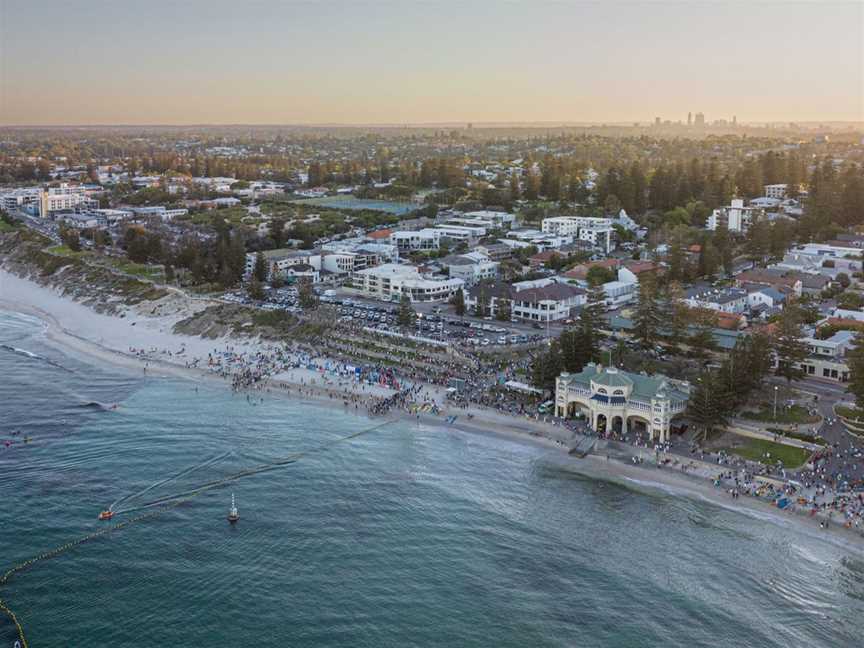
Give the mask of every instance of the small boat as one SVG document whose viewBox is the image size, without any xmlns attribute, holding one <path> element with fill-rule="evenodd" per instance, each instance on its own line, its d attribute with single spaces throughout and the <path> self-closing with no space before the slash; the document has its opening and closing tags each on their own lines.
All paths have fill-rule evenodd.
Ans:
<svg viewBox="0 0 864 648">
<path fill-rule="evenodd" d="M 239 513 L 237 508 L 235 504 L 234 494 L 232 492 L 232 503 L 227 517 L 228 521 L 232 524 L 236 523 L 239 519 Z"/>
<path fill-rule="evenodd" d="M 105 510 L 99 513 L 98 519 L 102 521 L 106 521 L 112 519 L 114 514 L 114 512 L 109 509 L 110 510 Z"/>
</svg>

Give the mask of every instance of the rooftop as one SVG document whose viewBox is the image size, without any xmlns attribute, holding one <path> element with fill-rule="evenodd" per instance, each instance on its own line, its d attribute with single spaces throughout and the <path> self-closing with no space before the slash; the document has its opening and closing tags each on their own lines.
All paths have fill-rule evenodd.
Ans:
<svg viewBox="0 0 864 648">
<path fill-rule="evenodd" d="M 590 389 L 591 382 L 614 387 L 632 386 L 631 396 L 642 401 L 649 401 L 653 398 L 663 395 L 673 400 L 686 400 L 689 395 L 689 384 L 673 380 L 661 375 L 650 376 L 628 372 L 614 368 L 589 363 L 581 372 L 572 374 L 562 373 L 560 379 L 570 385 L 579 385 Z"/>
</svg>

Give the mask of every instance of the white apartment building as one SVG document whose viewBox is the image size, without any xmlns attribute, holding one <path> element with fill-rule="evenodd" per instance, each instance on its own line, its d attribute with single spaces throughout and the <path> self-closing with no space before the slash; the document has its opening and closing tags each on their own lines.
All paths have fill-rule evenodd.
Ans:
<svg viewBox="0 0 864 648">
<path fill-rule="evenodd" d="M 788 184 L 770 184 L 768 185 L 764 185 L 764 193 L 765 197 L 780 200 L 782 200 L 786 198 Z"/>
<path fill-rule="evenodd" d="M 93 212 L 88 212 L 84 213 L 63 213 L 58 215 L 58 219 L 74 229 L 94 229 L 101 228 L 107 225 L 106 221 Z"/>
<path fill-rule="evenodd" d="M 391 245 L 395 245 L 400 254 L 416 251 L 438 250 L 440 247 L 440 241 L 442 234 L 441 229 L 425 228 L 417 231 L 397 231 L 390 234 L 389 240 Z"/>
<path fill-rule="evenodd" d="M 350 274 L 355 271 L 355 263 L 357 255 L 353 252 L 345 251 L 322 251 L 321 260 L 321 269 L 334 274 Z M 358 263 L 357 266 L 363 265 L 364 270 L 367 266 L 362 263 Z"/>
<path fill-rule="evenodd" d="M 348 240 L 331 242 L 322 246 L 322 262 L 321 269 L 335 274 L 348 274 L 384 263 L 398 261 L 398 250 L 395 245 L 387 243 L 372 243 L 359 239 L 350 239 Z"/>
<path fill-rule="evenodd" d="M 39 207 L 39 216 L 43 218 L 51 218 L 58 212 L 88 210 L 99 208 L 99 202 L 88 197 L 84 185 L 70 185 L 62 182 L 59 187 L 51 187 L 41 191 Z"/>
<path fill-rule="evenodd" d="M 127 209 L 132 212 L 137 216 L 142 217 L 147 217 L 151 216 L 158 217 L 163 221 L 170 221 L 179 216 L 183 216 L 188 214 L 188 209 L 183 208 L 169 209 L 163 206 L 147 206 L 143 207 L 131 207 Z"/>
<path fill-rule="evenodd" d="M 135 214 L 131 210 L 117 209 L 96 209 L 92 212 L 105 219 L 108 225 L 113 225 L 121 221 L 131 219 Z"/>
<path fill-rule="evenodd" d="M 510 228 L 516 223 L 516 215 L 508 212 L 488 210 L 480 210 L 465 213 L 465 217 L 471 219 L 485 222 L 489 228 Z"/>
<path fill-rule="evenodd" d="M 762 209 L 755 207 L 745 207 L 743 199 L 733 199 L 729 206 L 719 208 L 714 210 L 707 220 L 706 229 L 713 231 L 717 229 L 721 224 L 725 224 L 729 232 L 746 233 L 754 219 L 759 217 L 762 213 Z"/>
<path fill-rule="evenodd" d="M 539 230 L 526 228 L 508 232 L 505 238 L 498 241 L 512 247 L 520 247 L 535 246 L 541 252 L 552 249 L 558 249 L 573 242 L 573 237 L 569 235 L 557 235 L 543 232 Z"/>
<path fill-rule="evenodd" d="M 41 199 L 42 189 L 37 187 L 15 189 L 0 195 L 0 207 L 7 211 L 20 210 L 34 215 L 38 214 Z"/>
<path fill-rule="evenodd" d="M 637 293 L 639 283 L 626 281 L 617 280 L 609 282 L 603 284 L 606 305 L 615 308 L 633 300 Z"/>
<path fill-rule="evenodd" d="M 610 227 L 600 226 L 592 226 L 590 227 L 584 227 L 580 228 L 578 238 L 580 240 L 588 242 L 594 247 L 604 251 L 607 254 L 613 250 L 613 237 L 614 229 Z"/>
<path fill-rule="evenodd" d="M 521 319 L 536 321 L 559 321 L 570 317 L 573 308 L 586 304 L 586 293 L 583 289 L 569 284 L 552 282 L 547 285 L 524 289 L 513 293 L 511 308 L 512 316 Z"/>
<path fill-rule="evenodd" d="M 472 252 L 462 255 L 452 255 L 441 260 L 441 265 L 447 269 L 450 277 L 462 279 L 466 286 L 472 286 L 482 280 L 493 279 L 497 278 L 499 263 L 491 260 L 485 255 L 479 252 Z"/>
<path fill-rule="evenodd" d="M 542 221 L 541 228 L 544 233 L 560 236 L 571 236 L 581 240 L 586 241 L 608 253 L 612 250 L 612 239 L 614 231 L 612 218 L 592 217 L 559 216 L 547 218 Z"/>
<path fill-rule="evenodd" d="M 581 227 L 611 227 L 613 222 L 611 218 L 597 217 L 560 216 L 543 219 L 540 229 L 544 232 L 559 235 L 577 236 Z"/>
<path fill-rule="evenodd" d="M 431 302 L 448 300 L 459 290 L 463 288 L 464 282 L 460 279 L 452 278 L 442 279 L 423 276 L 416 267 L 392 263 L 385 264 L 352 273 L 352 285 L 365 296 L 384 301 L 400 301 L 403 295 L 407 295 L 411 302 Z"/>
<path fill-rule="evenodd" d="M 796 248 L 795 251 L 801 253 L 820 257 L 824 260 L 836 258 L 851 257 L 859 257 L 862 253 L 862 249 L 850 243 L 843 243 L 842 245 L 835 243 L 807 243 Z"/>
<path fill-rule="evenodd" d="M 317 271 L 321 271 L 322 258 L 320 254 L 305 250 L 297 250 L 289 248 L 268 250 L 261 253 L 267 263 L 268 271 L 268 279 L 277 275 L 284 275 L 288 269 L 294 266 L 310 266 Z M 253 271 L 256 259 L 257 253 L 246 253 L 245 275 L 249 276 Z"/>
<path fill-rule="evenodd" d="M 434 227 L 442 233 L 440 235 L 456 241 L 465 242 L 472 244 L 487 234 L 487 227 L 479 226 L 451 225 L 443 224 L 439 224 Z"/>
</svg>

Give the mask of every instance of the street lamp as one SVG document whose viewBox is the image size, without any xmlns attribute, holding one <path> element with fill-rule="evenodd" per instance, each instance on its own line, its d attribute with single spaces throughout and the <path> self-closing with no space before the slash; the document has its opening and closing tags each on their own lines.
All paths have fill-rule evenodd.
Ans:
<svg viewBox="0 0 864 648">
<path fill-rule="evenodd" d="M 778 387 L 776 384 L 774 387 L 774 400 L 773 417 L 776 422 L 777 412 L 777 403 Z"/>
</svg>

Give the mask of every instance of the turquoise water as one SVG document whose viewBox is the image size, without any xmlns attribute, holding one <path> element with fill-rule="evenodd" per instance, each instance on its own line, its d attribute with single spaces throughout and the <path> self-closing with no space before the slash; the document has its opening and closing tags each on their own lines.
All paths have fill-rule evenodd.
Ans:
<svg viewBox="0 0 864 648">
<path fill-rule="evenodd" d="M 247 467 L 313 449 L 293 463 L 207 492 L 157 518 L 132 525 L 14 575 L 0 594 L 22 619 L 31 646 L 472 646 L 826 646 L 859 646 L 864 628 L 864 561 L 858 549 L 844 549 L 791 529 L 686 498 L 639 492 L 579 477 L 568 469 L 569 459 L 530 444 L 397 422 L 347 441 L 326 445 L 381 421 L 274 397 L 254 405 L 220 387 L 126 373 L 65 355 L 45 345 L 38 320 L 0 314 L 0 343 L 22 351 L 0 348 L 0 439 L 16 439 L 12 447 L 0 451 L 0 569 L 103 527 L 95 515 L 114 501 L 118 510 L 134 509 Z M 232 528 L 225 519 L 233 491 L 242 519 Z M 0 646 L 10 645 L 15 637 L 9 623 L 0 618 Z M 108 411 L 90 402 L 120 405 Z"/>
</svg>

